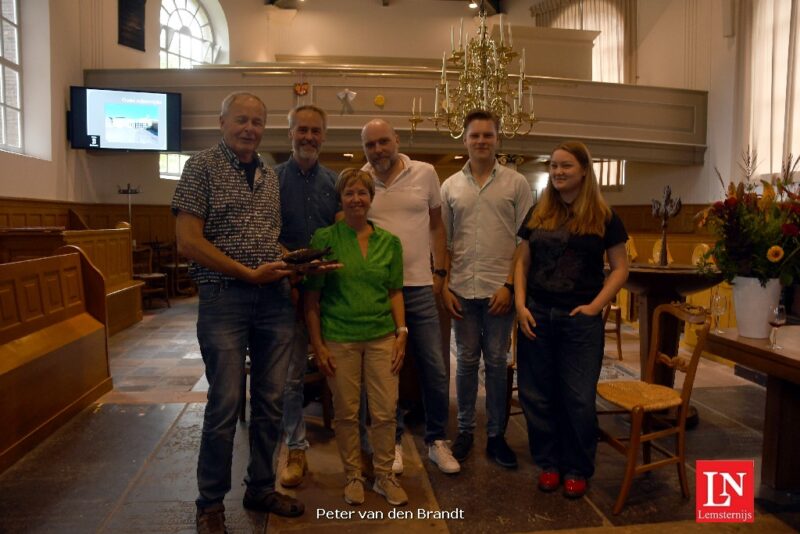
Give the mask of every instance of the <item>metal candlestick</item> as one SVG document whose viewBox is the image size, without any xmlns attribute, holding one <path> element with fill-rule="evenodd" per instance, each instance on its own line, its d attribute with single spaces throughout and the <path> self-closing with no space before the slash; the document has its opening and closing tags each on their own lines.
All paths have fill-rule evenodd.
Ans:
<svg viewBox="0 0 800 534">
<path fill-rule="evenodd" d="M 659 262 L 660 266 L 668 266 L 667 243 L 667 234 L 666 232 L 669 218 L 675 217 L 680 211 L 682 207 L 682 202 L 678 196 L 673 200 L 670 186 L 666 185 L 664 189 L 663 200 L 652 199 L 652 210 L 653 216 L 661 219 L 661 227 L 662 231 L 661 240 L 661 250 Z"/>
</svg>

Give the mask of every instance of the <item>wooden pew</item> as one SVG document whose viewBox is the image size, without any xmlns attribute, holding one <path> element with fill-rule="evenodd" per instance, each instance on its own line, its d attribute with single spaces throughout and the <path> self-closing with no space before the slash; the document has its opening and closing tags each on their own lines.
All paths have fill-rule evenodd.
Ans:
<svg viewBox="0 0 800 534">
<path fill-rule="evenodd" d="M 112 389 L 108 358 L 104 277 L 79 248 L 67 245 L 57 250 L 58 255 L 0 265 L 0 429 L 0 473 L 7 468 L 82 409 Z"/>
<path fill-rule="evenodd" d="M 75 245 L 81 248 L 92 262 L 102 273 L 105 279 L 107 295 L 108 319 L 107 327 L 110 336 L 142 320 L 141 281 L 133 280 L 131 231 L 128 223 L 121 223 L 118 228 L 96 230 L 90 229 L 72 230 L 61 227 L 0 228 L 0 263 L 36 258 L 51 255 L 56 248 L 65 245 Z"/>
</svg>

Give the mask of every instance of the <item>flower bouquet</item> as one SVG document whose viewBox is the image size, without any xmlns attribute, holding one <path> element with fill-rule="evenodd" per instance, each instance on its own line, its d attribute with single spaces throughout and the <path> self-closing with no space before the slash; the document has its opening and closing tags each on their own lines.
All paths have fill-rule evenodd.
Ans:
<svg viewBox="0 0 800 534">
<path fill-rule="evenodd" d="M 756 278 L 764 288 L 770 279 L 778 279 L 785 286 L 800 278 L 800 186 L 792 181 L 800 159 L 793 159 L 791 155 L 784 160 L 781 173 L 772 175 L 769 180 L 761 180 L 762 193 L 757 192 L 758 185 L 752 178 L 755 172 L 756 158 L 754 154 L 745 153 L 742 166 L 746 180 L 736 184 L 732 182 L 726 188 L 718 171 L 720 181 L 727 192 L 724 200 L 718 201 L 699 214 L 701 227 L 708 226 L 717 239 L 700 263 L 699 270 L 708 272 L 717 271 L 730 283 L 736 276 Z"/>
</svg>

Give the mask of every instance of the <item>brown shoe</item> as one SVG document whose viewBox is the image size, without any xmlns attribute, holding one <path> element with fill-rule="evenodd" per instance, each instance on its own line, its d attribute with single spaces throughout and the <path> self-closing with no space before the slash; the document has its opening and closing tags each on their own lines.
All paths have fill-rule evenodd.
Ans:
<svg viewBox="0 0 800 534">
<path fill-rule="evenodd" d="M 297 517 L 303 515 L 305 507 L 303 503 L 296 499 L 287 495 L 282 494 L 276 491 L 272 491 L 261 497 L 255 497 L 246 491 L 243 500 L 243 507 L 249 510 L 274 514 L 285 517 Z"/>
<path fill-rule="evenodd" d="M 302 483 L 305 474 L 308 468 L 305 451 L 301 449 L 290 449 L 288 455 L 287 464 L 281 476 L 280 481 L 281 485 L 288 488 L 295 487 Z"/>
<path fill-rule="evenodd" d="M 224 505 L 221 503 L 202 509 L 198 507 L 196 514 L 196 527 L 198 534 L 227 534 L 228 532 L 225 526 Z"/>
<path fill-rule="evenodd" d="M 406 493 L 401 486 L 395 474 L 391 473 L 388 475 L 378 476 L 375 481 L 372 489 L 377 493 L 385 497 L 389 504 L 395 506 L 402 506 L 408 504 L 408 498 Z"/>
</svg>

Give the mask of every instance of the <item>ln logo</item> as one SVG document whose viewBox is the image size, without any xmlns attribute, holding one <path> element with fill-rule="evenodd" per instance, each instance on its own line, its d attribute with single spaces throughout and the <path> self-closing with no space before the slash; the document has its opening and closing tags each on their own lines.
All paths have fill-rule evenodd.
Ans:
<svg viewBox="0 0 800 534">
<path fill-rule="evenodd" d="M 696 465 L 696 522 L 754 522 L 754 460 L 733 460 L 715 461 L 697 460 Z"/>
</svg>

